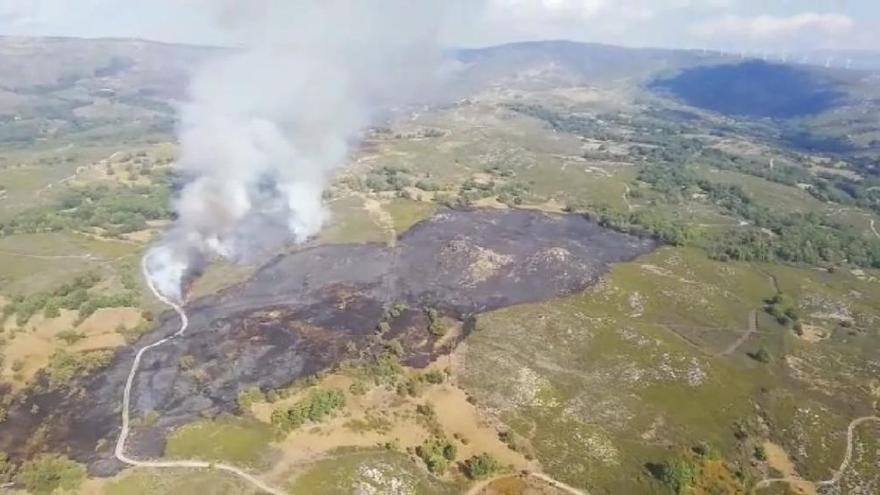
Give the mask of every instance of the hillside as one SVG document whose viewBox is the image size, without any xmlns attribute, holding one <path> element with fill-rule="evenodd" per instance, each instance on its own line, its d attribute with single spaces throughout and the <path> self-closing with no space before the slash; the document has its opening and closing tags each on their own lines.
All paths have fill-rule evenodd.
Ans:
<svg viewBox="0 0 880 495">
<path fill-rule="evenodd" d="M 195 66 L 223 53 L 215 49 L 123 40 L 0 38 L 0 342 L 0 484 L 11 493 L 46 493 L 59 486 L 80 494 L 258 493 L 257 485 L 219 465 L 239 468 L 280 493 L 523 494 L 876 493 L 880 484 L 880 360 L 880 98 L 870 69 L 849 70 L 751 60 L 720 54 L 546 41 L 449 52 L 456 68 L 441 92 L 372 124 L 323 195 L 332 216 L 318 236 L 244 266 L 216 260 L 193 280 L 183 307 L 189 326 L 142 281 L 139 259 L 174 219 L 173 197 L 187 179 L 174 171 L 176 107 L 186 98 L 186 80 Z M 117 447 L 126 379 L 131 382 L 130 431 L 124 452 L 132 458 L 197 464 L 132 469 L 119 461 Z M 134 354 L 148 348 L 133 374 Z"/>
</svg>

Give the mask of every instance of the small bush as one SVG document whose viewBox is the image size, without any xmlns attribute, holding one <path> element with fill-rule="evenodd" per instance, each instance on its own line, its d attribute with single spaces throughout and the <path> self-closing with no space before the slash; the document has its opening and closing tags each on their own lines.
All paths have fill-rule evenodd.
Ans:
<svg viewBox="0 0 880 495">
<path fill-rule="evenodd" d="M 479 479 L 486 478 L 499 469 L 499 464 L 489 453 L 484 453 L 482 454 L 473 456 L 469 458 L 462 463 L 462 470 L 467 477 L 471 479 Z"/>
</svg>

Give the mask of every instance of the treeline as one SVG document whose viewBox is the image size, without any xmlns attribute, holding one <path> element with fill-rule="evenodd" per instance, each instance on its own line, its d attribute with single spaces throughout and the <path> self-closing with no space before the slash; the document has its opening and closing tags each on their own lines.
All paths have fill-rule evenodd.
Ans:
<svg viewBox="0 0 880 495">
<path fill-rule="evenodd" d="M 603 127 L 596 118 L 591 116 L 559 112 L 537 105 L 533 105 L 514 103 L 506 106 L 509 110 L 544 121 L 555 131 L 566 132 L 577 135 L 584 136 L 588 135 L 593 136 L 598 135 L 603 129 Z"/>
<path fill-rule="evenodd" d="M 523 204 L 527 200 L 538 199 L 531 192 L 528 184 L 512 179 L 516 175 L 512 169 L 498 166 L 488 166 L 483 171 L 492 176 L 490 180 L 480 181 L 470 178 L 458 185 L 457 189 L 449 190 L 451 184 L 442 184 L 428 176 L 417 178 L 405 167 L 386 165 L 371 172 L 363 179 L 356 177 L 347 177 L 344 182 L 355 191 L 396 192 L 399 197 L 417 200 L 407 188 L 413 188 L 426 192 L 437 193 L 434 197 L 437 203 L 452 208 L 465 208 L 484 198 L 496 196 L 498 201 L 511 206 Z"/>
<path fill-rule="evenodd" d="M 868 209 L 880 213 L 880 177 L 870 175 L 859 180 L 841 174 L 825 171 L 815 174 L 803 167 L 784 163 L 776 163 L 772 169 L 765 160 L 730 155 L 714 148 L 704 148 L 701 157 L 711 166 L 743 173 L 790 186 L 806 185 L 805 190 L 814 197 L 824 202 L 831 202 Z"/>
<path fill-rule="evenodd" d="M 827 171 L 815 173 L 802 166 L 785 163 L 777 163 L 771 168 L 767 159 L 734 155 L 719 149 L 705 146 L 699 138 L 687 137 L 688 132 L 694 131 L 691 126 L 672 121 L 641 117 L 637 118 L 613 115 L 601 115 L 597 117 L 561 113 L 538 105 L 514 104 L 507 106 L 510 110 L 539 119 L 549 124 L 554 130 L 599 139 L 615 139 L 607 131 L 607 122 L 631 129 L 634 134 L 626 138 L 633 144 L 631 151 L 634 157 L 648 163 L 681 164 L 694 157 L 699 157 L 700 161 L 712 167 L 739 172 L 790 186 L 807 185 L 806 191 L 820 201 L 864 208 L 880 213 L 880 168 L 864 165 L 865 158 L 854 157 L 852 166 L 863 174 L 865 178 L 854 178 Z"/>
<path fill-rule="evenodd" d="M 170 203 L 170 190 L 166 184 L 110 187 L 104 184 L 69 188 L 62 193 L 52 205 L 28 209 L 18 214 L 9 220 L 0 223 L 0 235 L 78 230 L 82 231 L 97 227 L 103 229 L 112 236 L 145 229 L 149 220 L 167 219 L 171 216 Z"/>
<path fill-rule="evenodd" d="M 310 392 L 307 397 L 299 401 L 289 408 L 277 408 L 271 415 L 271 423 L 282 431 L 287 432 L 297 428 L 308 422 L 319 422 L 345 406 L 345 397 L 342 391 L 335 389 L 315 389 Z"/>
<path fill-rule="evenodd" d="M 834 264 L 846 262 L 865 267 L 880 267 L 880 241 L 854 234 L 814 213 L 788 213 L 775 211 L 754 202 L 739 185 L 713 183 L 698 176 L 687 167 L 663 164 L 654 164 L 643 169 L 638 176 L 638 180 L 651 186 L 654 191 L 673 202 L 698 192 L 727 213 L 746 220 L 750 225 L 726 229 L 716 232 L 708 232 L 651 210 L 620 213 L 603 207 L 595 211 L 595 220 L 606 226 L 635 234 L 651 236 L 674 245 L 691 245 L 705 248 L 713 258 L 722 260 L 779 261 L 813 264 Z"/>
<path fill-rule="evenodd" d="M 82 321 L 99 309 L 111 307 L 126 307 L 137 306 L 137 293 L 133 287 L 126 287 L 127 290 L 110 295 L 96 295 L 89 292 L 102 278 L 95 273 L 88 273 L 76 277 L 70 282 L 64 284 L 52 290 L 36 292 L 26 296 L 20 295 L 13 296 L 8 304 L 3 307 L 2 316 L 4 320 L 15 314 L 17 326 L 21 327 L 26 324 L 32 316 L 42 311 L 46 318 L 54 318 L 59 316 L 61 309 L 77 310 L 79 314 L 78 320 Z"/>
</svg>

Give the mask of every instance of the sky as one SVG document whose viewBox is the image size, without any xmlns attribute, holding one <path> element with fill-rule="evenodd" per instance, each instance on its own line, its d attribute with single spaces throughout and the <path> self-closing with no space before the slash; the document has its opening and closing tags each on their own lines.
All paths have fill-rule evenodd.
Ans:
<svg viewBox="0 0 880 495">
<path fill-rule="evenodd" d="M 880 1 L 876 0 L 414 0 L 444 2 L 446 9 L 442 41 L 447 46 L 483 46 L 513 41 L 553 39 L 599 42 L 618 45 L 776 52 L 834 49 L 880 50 Z M 235 29 L 234 13 L 244 1 L 249 8 L 276 0 L 0 0 L 0 35 L 48 35 L 94 37 L 130 37 L 172 42 L 218 45 L 231 45 L 244 43 Z M 296 5 L 306 0 L 288 0 L 285 4 L 285 15 L 296 16 Z"/>
</svg>

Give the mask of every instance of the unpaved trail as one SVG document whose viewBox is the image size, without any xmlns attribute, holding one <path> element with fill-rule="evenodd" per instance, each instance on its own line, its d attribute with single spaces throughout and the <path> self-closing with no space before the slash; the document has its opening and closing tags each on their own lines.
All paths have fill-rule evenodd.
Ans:
<svg viewBox="0 0 880 495">
<path fill-rule="evenodd" d="M 757 310 L 753 309 L 748 313 L 748 329 L 734 342 L 718 355 L 729 355 L 736 351 L 745 341 L 757 331 Z"/>
<path fill-rule="evenodd" d="M 96 263 L 104 265 L 108 265 L 114 262 L 137 255 L 136 253 L 133 253 L 109 258 L 91 253 L 76 255 L 42 255 L 26 253 L 15 251 L 0 250 L 0 256 L 6 256 L 17 257 L 40 260 L 79 260 Z"/>
<path fill-rule="evenodd" d="M 71 259 L 94 260 L 98 260 L 98 257 L 91 254 L 79 255 L 39 255 L 10 251 L 6 251 L 0 250 L 0 255 L 23 257 L 27 258 L 36 259 L 54 260 L 55 259 Z"/>
<path fill-rule="evenodd" d="M 876 220 L 872 219 L 870 221 L 870 228 L 876 237 L 880 238 L 880 231 L 879 233 L 875 226 L 875 221 Z"/>
<path fill-rule="evenodd" d="M 813 482 L 811 483 L 816 486 L 828 486 L 833 485 L 839 482 L 843 474 L 849 466 L 852 458 L 853 440 L 856 427 L 863 423 L 870 421 L 876 421 L 880 422 L 880 417 L 876 416 L 864 416 L 852 420 L 848 426 L 847 431 L 846 447 L 845 454 L 840 466 L 835 472 L 831 479 Z M 806 482 L 801 477 L 770 478 L 762 480 L 756 484 L 752 491 L 752 493 L 773 483 L 779 482 L 796 483 Z"/>
<path fill-rule="evenodd" d="M 571 494 L 572 495 L 591 495 L 587 491 L 576 488 L 552 478 L 544 473 L 536 472 L 530 472 L 525 475 L 544 481 L 553 487 Z M 465 495 L 477 495 L 490 484 L 496 480 L 506 478 L 513 475 L 507 474 L 503 474 L 497 476 L 491 477 L 481 481 L 469 488 Z"/>
<path fill-rule="evenodd" d="M 364 209 L 368 214 L 388 235 L 388 244 L 392 247 L 396 245 L 396 232 L 394 228 L 394 224 L 393 219 L 389 212 L 383 208 L 381 202 L 364 194 L 362 197 Z"/>
<path fill-rule="evenodd" d="M 569 493 L 573 495 L 589 495 L 589 493 L 583 490 L 578 489 L 562 482 L 556 480 L 543 473 L 530 473 L 530 476 L 540 479 L 548 483 L 553 486 Z"/>
<path fill-rule="evenodd" d="M 854 431 L 856 427 L 863 423 L 870 421 L 876 421 L 880 422 L 880 417 L 876 416 L 863 416 L 852 421 L 849 425 L 847 431 L 847 436 L 846 449 L 843 461 L 838 469 L 834 474 L 831 479 L 823 481 L 816 482 L 817 485 L 831 485 L 837 483 L 840 479 L 845 471 L 848 467 L 852 457 Z"/>
<path fill-rule="evenodd" d="M 143 461 L 130 458 L 125 453 L 125 443 L 130 431 L 130 401 L 131 389 L 141 360 L 145 352 L 168 342 L 184 334 L 189 323 L 186 313 L 181 306 L 162 295 L 154 286 L 146 265 L 148 255 L 145 255 L 141 264 L 142 272 L 148 286 L 157 299 L 169 306 L 178 314 L 181 322 L 180 327 L 177 332 L 154 343 L 140 348 L 136 354 L 123 391 L 122 410 L 122 421 L 121 430 L 115 447 L 114 456 L 123 463 L 138 467 L 159 468 L 185 468 L 216 469 L 229 472 L 247 481 L 261 490 L 272 495 L 286 495 L 284 491 L 270 486 L 261 480 L 237 467 L 225 464 L 196 460 Z"/>
<path fill-rule="evenodd" d="M 622 195 L 622 199 L 624 202 L 626 206 L 628 211 L 633 211 L 633 207 L 631 203 L 629 201 L 628 196 L 630 192 L 630 188 L 628 184 L 624 184 L 624 191 Z"/>
</svg>

